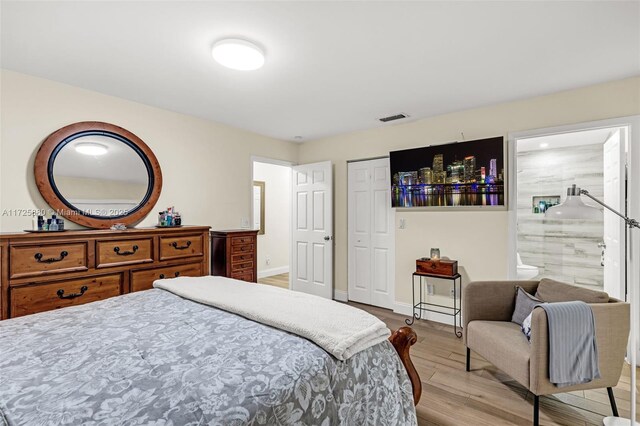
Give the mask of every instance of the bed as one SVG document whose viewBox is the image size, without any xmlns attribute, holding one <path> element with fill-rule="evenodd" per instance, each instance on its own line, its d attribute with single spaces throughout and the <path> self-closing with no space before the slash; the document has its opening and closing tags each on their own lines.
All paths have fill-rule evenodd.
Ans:
<svg viewBox="0 0 640 426">
<path fill-rule="evenodd" d="M 63 424 L 103 425 L 117 424 L 138 425 L 270 425 L 274 424 L 319 425 L 413 425 L 417 423 L 414 404 L 420 396 L 420 382 L 409 356 L 409 346 L 416 341 L 415 333 L 405 326 L 383 341 L 359 351 L 342 362 L 309 339 L 179 295 L 165 289 L 155 288 L 84 305 L 17 318 L 0 322 L 0 425 Z"/>
</svg>

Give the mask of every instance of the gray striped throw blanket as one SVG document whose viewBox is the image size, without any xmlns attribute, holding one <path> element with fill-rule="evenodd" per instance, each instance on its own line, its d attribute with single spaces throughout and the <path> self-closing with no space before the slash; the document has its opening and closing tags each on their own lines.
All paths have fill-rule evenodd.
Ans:
<svg viewBox="0 0 640 426">
<path fill-rule="evenodd" d="M 580 301 L 549 303 L 536 305 L 546 311 L 548 322 L 549 346 L 549 374 L 551 382 L 560 387 L 589 382 L 600 377 L 598 362 L 598 355 L 595 334 L 595 327 L 593 313 L 589 305 Z"/>
</svg>

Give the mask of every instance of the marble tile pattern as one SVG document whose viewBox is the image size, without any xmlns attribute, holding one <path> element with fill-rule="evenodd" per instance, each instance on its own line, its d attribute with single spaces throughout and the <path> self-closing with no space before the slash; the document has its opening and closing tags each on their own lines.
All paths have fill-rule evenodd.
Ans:
<svg viewBox="0 0 640 426">
<path fill-rule="evenodd" d="M 600 144 L 522 152 L 517 153 L 517 244 L 523 263 L 539 267 L 540 273 L 539 278 L 546 277 L 586 287 L 603 289 L 603 266 L 601 266 L 601 249 L 596 245 L 603 240 L 603 219 L 593 220 L 555 220 L 545 219 L 544 214 L 533 214 L 532 197 L 559 195 L 563 201 L 566 197 L 566 189 L 574 183 L 587 190 L 598 199 L 603 199 L 603 146 Z M 595 203 L 585 197 L 581 197 L 585 204 L 600 207 Z"/>
</svg>

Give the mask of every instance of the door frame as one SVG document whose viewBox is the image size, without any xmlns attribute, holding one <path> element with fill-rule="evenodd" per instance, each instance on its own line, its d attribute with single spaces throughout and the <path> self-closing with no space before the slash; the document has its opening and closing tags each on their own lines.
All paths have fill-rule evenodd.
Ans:
<svg viewBox="0 0 640 426">
<path fill-rule="evenodd" d="M 290 167 L 290 184 L 287 190 L 290 194 L 292 190 L 292 182 L 293 172 L 292 168 L 298 164 L 294 162 L 252 155 L 250 158 L 250 175 L 251 179 L 249 183 L 250 187 L 249 193 L 250 195 L 250 209 L 249 228 L 251 228 L 253 223 L 255 223 L 254 212 L 254 196 L 253 191 L 254 171 L 254 162 L 263 163 Z M 289 273 L 289 278 L 288 289 L 292 288 L 291 276 Z M 290 247 L 289 268 L 291 268 L 292 256 Z M 292 226 L 292 219 L 290 216 L 289 223 L 290 230 Z M 290 245 L 290 240 L 286 243 Z"/>
<path fill-rule="evenodd" d="M 515 195 L 517 176 L 515 145 L 516 139 L 538 135 L 542 136 L 548 135 L 609 127 L 627 127 L 627 194 L 632 195 L 627 197 L 627 215 L 636 220 L 640 219 L 640 197 L 632 194 L 640 194 L 640 115 L 628 116 L 555 127 L 518 132 L 509 135 L 509 178 L 512 183 L 509 189 L 511 195 Z M 640 326 L 640 289 L 637 284 L 640 279 L 640 257 L 636 254 L 640 249 L 640 229 L 627 230 L 627 254 L 626 258 L 627 266 L 627 283 L 631 284 L 627 288 L 631 310 L 630 314 L 635 325 L 631 331 L 629 344 L 635 346 L 636 367 L 640 358 L 640 343 L 637 338 L 637 331 Z M 517 246 L 516 229 L 517 213 L 514 197 L 509 197 L 509 229 L 507 245 L 509 256 L 507 264 L 507 276 L 511 279 L 515 279 L 516 268 L 515 255 Z M 627 362 L 631 363 L 633 357 L 627 356 Z"/>
<path fill-rule="evenodd" d="M 515 280 L 517 276 L 517 260 L 516 256 L 517 248 L 517 160 L 516 141 L 522 139 L 582 131 L 613 127 L 628 127 L 627 158 L 627 194 L 639 193 L 640 189 L 640 115 L 636 115 L 567 125 L 535 129 L 508 134 L 508 171 L 510 178 L 508 189 L 509 196 L 508 207 L 508 229 L 507 240 L 508 255 L 506 276 L 511 280 Z M 636 218 L 640 216 L 640 196 L 637 200 L 632 198 L 628 202 L 628 214 L 632 217 Z M 638 278 L 638 274 L 632 275 L 633 270 L 639 265 L 627 256 L 629 274 L 628 278 L 629 282 Z"/>
<path fill-rule="evenodd" d="M 344 302 L 349 300 L 349 285 L 348 281 L 349 273 L 349 237 L 350 233 L 349 226 L 349 190 L 350 192 L 348 175 L 349 171 L 349 164 L 366 161 L 370 161 L 390 158 L 389 155 L 381 156 L 350 160 L 347 161 L 347 186 L 346 190 L 347 196 L 346 208 L 347 236 L 347 289 Z M 390 281 L 391 290 L 389 294 L 390 300 L 390 306 L 385 309 L 395 309 L 396 302 L 395 299 L 395 275 L 396 253 L 396 239 L 395 224 L 396 208 L 390 207 L 392 221 L 393 225 L 392 228 L 393 236 L 390 249 L 392 256 L 392 261 L 390 267 L 392 268 L 391 275 L 391 283 Z"/>
</svg>

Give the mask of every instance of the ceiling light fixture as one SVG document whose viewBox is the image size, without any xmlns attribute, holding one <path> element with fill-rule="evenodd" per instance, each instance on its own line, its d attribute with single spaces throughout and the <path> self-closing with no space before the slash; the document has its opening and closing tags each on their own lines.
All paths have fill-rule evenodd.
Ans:
<svg viewBox="0 0 640 426">
<path fill-rule="evenodd" d="M 75 150 L 79 153 L 86 155 L 98 156 L 106 154 L 108 150 L 107 146 L 98 143 L 90 142 L 83 142 L 79 143 L 75 146 Z"/>
<path fill-rule="evenodd" d="M 224 39 L 215 43 L 212 49 L 212 56 L 218 63 L 226 67 L 236 70 L 246 71 L 259 69 L 264 65 L 265 59 L 264 52 L 256 45 L 243 39 Z"/>
<path fill-rule="evenodd" d="M 542 143 L 540 143 L 540 148 L 546 148 L 550 145 L 548 143 L 544 142 Z"/>
</svg>

